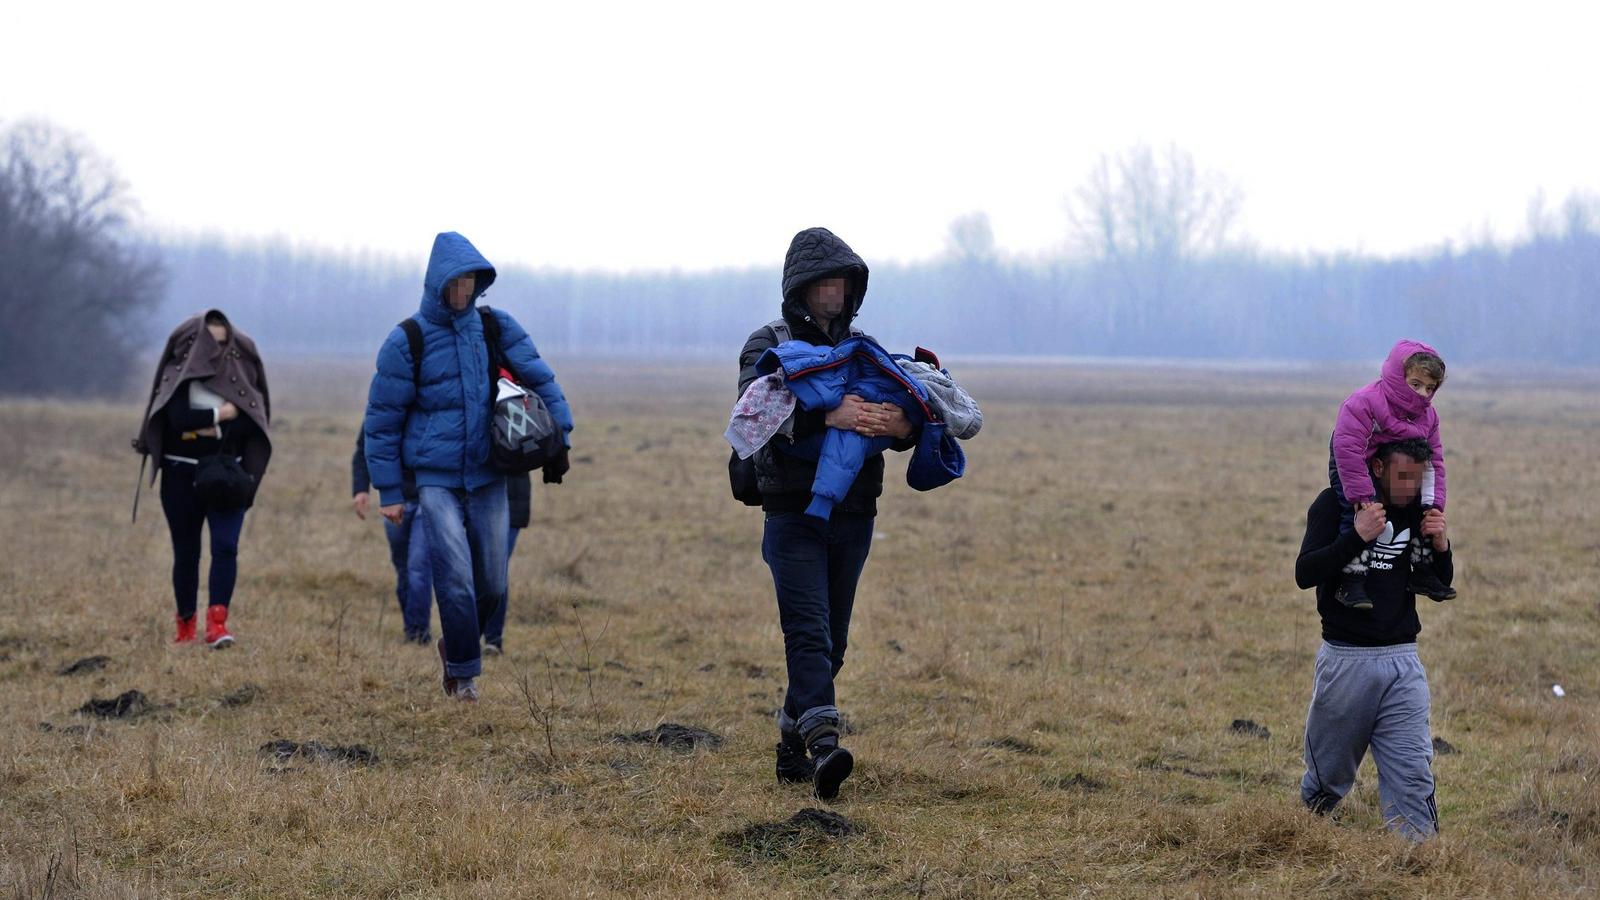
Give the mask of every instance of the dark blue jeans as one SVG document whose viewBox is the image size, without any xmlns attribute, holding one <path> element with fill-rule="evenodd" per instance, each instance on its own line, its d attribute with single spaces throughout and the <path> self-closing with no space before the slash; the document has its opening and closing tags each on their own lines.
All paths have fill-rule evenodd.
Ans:
<svg viewBox="0 0 1600 900">
<path fill-rule="evenodd" d="M 824 721 L 838 722 L 834 681 L 843 664 L 857 584 L 871 548 L 874 517 L 835 511 L 828 521 L 801 513 L 768 513 L 765 518 L 762 553 L 773 575 L 785 648 L 788 682 L 781 720 L 794 722 L 801 733 Z"/>
<path fill-rule="evenodd" d="M 196 615 L 202 530 L 209 527 L 211 555 L 208 583 L 209 604 L 227 607 L 230 603 L 236 580 L 238 543 L 246 512 L 246 508 L 218 509 L 206 507 L 194 491 L 195 465 L 170 461 L 163 462 L 159 497 L 169 528 L 173 550 L 172 581 L 178 617 L 187 618 Z"/>
<path fill-rule="evenodd" d="M 408 639 L 429 640 L 432 609 L 432 572 L 425 524 L 419 524 L 420 507 L 417 502 L 407 501 L 404 505 L 402 522 L 398 526 L 385 519 L 384 526 L 390 549 L 391 561 L 396 574 L 396 593 L 403 620 L 404 633 Z"/>
<path fill-rule="evenodd" d="M 473 491 L 432 486 L 419 487 L 419 503 L 427 535 L 434 585 L 444 637 L 447 674 L 453 678 L 473 678 L 481 673 L 481 630 L 504 602 L 507 578 L 507 549 L 509 518 L 505 480 L 497 479 L 490 484 Z"/>
</svg>

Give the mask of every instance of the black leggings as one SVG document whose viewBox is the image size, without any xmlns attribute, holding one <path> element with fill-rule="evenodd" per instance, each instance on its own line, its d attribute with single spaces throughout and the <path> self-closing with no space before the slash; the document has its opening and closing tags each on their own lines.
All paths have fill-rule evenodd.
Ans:
<svg viewBox="0 0 1600 900">
<path fill-rule="evenodd" d="M 162 467 L 160 497 L 173 544 L 172 581 L 178 617 L 187 618 L 196 615 L 202 526 L 210 526 L 211 560 L 208 583 L 210 604 L 226 606 L 230 603 L 237 575 L 237 552 L 246 509 L 208 509 L 195 493 L 194 482 L 196 466 L 167 460 Z"/>
</svg>

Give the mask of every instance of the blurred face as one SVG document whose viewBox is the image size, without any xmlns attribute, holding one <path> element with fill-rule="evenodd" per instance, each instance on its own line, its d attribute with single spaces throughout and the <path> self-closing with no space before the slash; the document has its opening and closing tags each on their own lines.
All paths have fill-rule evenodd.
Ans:
<svg viewBox="0 0 1600 900">
<path fill-rule="evenodd" d="M 1419 368 L 1413 367 L 1406 372 L 1406 380 L 1409 387 L 1419 395 L 1430 400 L 1439 386 L 1439 382 Z"/>
<path fill-rule="evenodd" d="M 447 305 L 454 311 L 463 311 L 470 305 L 474 291 L 476 278 L 474 273 L 470 272 L 449 281 L 445 288 L 445 297 Z"/>
<path fill-rule="evenodd" d="M 228 336 L 228 332 L 226 326 L 216 323 L 208 323 L 206 326 L 209 332 L 217 343 L 221 344 L 226 342 Z"/>
<path fill-rule="evenodd" d="M 842 315 L 849 290 L 849 279 L 842 277 L 831 277 L 818 280 L 807 286 L 805 300 L 807 308 L 813 318 L 830 323 Z"/>
<path fill-rule="evenodd" d="M 1397 508 L 1408 506 L 1416 500 L 1420 494 L 1425 465 L 1402 453 L 1394 453 L 1387 462 L 1377 459 L 1371 460 L 1371 470 L 1385 499 L 1385 506 Z"/>
</svg>

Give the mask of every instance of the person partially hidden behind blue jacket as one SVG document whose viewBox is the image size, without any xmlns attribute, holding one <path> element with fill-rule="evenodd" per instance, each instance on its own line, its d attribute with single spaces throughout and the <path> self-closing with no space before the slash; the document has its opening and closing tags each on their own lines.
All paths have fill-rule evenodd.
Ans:
<svg viewBox="0 0 1600 900">
<path fill-rule="evenodd" d="M 436 237 L 426 272 L 420 310 L 412 317 L 421 327 L 423 353 L 416 366 L 404 328 L 395 326 L 379 351 L 365 418 L 365 449 L 371 480 L 379 490 L 383 517 L 398 525 L 404 520 L 403 469 L 414 473 L 444 638 L 439 643 L 445 694 L 462 701 L 477 702 L 475 679 L 481 672 L 481 637 L 506 597 L 509 517 L 506 477 L 490 463 L 491 371 L 482 315 L 474 303 L 496 278 L 495 270 L 464 236 L 448 231 Z M 526 331 L 505 311 L 493 308 L 500 336 L 498 355 L 524 385 L 539 395 L 563 431 L 564 445 L 569 446 L 573 415 L 549 365 L 542 359 Z M 567 470 L 566 451 L 544 468 L 545 483 L 558 483 Z"/>
<path fill-rule="evenodd" d="M 819 798 L 832 799 L 854 767 L 853 756 L 840 745 L 840 715 L 835 702 L 834 679 L 842 667 L 856 588 L 870 548 L 884 471 L 883 444 L 900 451 L 916 447 L 919 429 L 900 406 L 849 394 L 831 409 L 796 410 L 791 437 L 775 436 L 752 457 L 765 518 L 762 552 L 773 576 L 786 655 L 788 687 L 777 721 L 781 739 L 776 747 L 776 775 L 780 782 L 810 782 Z M 739 395 L 758 377 L 757 363 L 766 352 L 789 339 L 831 349 L 860 332 L 851 327 L 867 290 L 868 266 L 845 242 L 823 227 L 798 232 L 788 250 L 782 276 L 781 318 L 752 332 L 740 354 Z M 818 461 L 777 446 L 781 441 L 814 442 L 829 428 L 851 432 L 871 442 L 852 481 L 837 500 L 829 499 L 827 518 L 805 514 L 812 504 Z"/>
</svg>

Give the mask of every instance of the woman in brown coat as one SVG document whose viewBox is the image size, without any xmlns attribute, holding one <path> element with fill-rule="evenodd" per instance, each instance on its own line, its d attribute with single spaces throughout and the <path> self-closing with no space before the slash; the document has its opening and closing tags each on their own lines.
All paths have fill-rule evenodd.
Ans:
<svg viewBox="0 0 1600 900">
<path fill-rule="evenodd" d="M 160 497 L 171 535 L 174 554 L 172 580 L 176 606 L 176 643 L 195 642 L 201 536 L 202 528 L 209 528 L 211 552 L 208 605 L 204 637 L 208 646 L 222 649 L 235 641 L 226 626 L 236 576 L 238 541 L 246 510 L 251 506 L 271 454 L 269 395 L 263 366 L 253 340 L 233 327 L 221 311 L 211 310 L 184 321 L 169 337 L 156 372 L 150 399 L 134 449 L 153 457 L 161 477 Z"/>
</svg>

